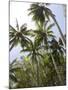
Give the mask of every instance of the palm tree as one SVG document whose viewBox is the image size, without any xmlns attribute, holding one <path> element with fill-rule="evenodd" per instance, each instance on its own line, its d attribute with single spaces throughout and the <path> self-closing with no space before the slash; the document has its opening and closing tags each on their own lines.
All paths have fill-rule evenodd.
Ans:
<svg viewBox="0 0 68 90">
<path fill-rule="evenodd" d="M 60 37 L 58 41 L 54 38 L 53 38 L 50 43 L 50 49 L 52 50 L 52 54 L 57 62 L 59 63 L 61 59 L 59 58 L 63 57 L 64 58 L 65 57 L 64 53 L 65 55 L 65 49 L 62 42 L 61 38 Z"/>
<path fill-rule="evenodd" d="M 30 39 L 25 36 L 30 34 L 29 33 L 30 30 L 27 30 L 26 24 L 23 24 L 20 28 L 19 30 L 19 26 L 17 21 L 16 29 L 10 25 L 9 26 L 10 31 L 9 32 L 9 37 L 10 51 L 11 51 L 14 46 L 18 45 L 19 42 L 23 48 L 25 46 L 28 45 L 26 44 L 30 42 Z"/>
<path fill-rule="evenodd" d="M 54 38 L 56 36 L 52 33 L 54 32 L 50 29 L 54 26 L 54 23 L 49 25 L 48 26 L 48 21 L 46 21 L 44 26 L 42 28 L 39 24 L 38 27 L 38 29 L 34 30 L 33 30 L 35 34 L 35 40 L 38 42 L 36 43 L 43 44 L 43 47 L 45 45 L 47 49 L 48 45 L 48 43 L 50 38 Z"/>
<path fill-rule="evenodd" d="M 56 72 L 58 77 L 61 84 L 62 83 L 61 77 L 60 75 L 55 61 L 54 58 L 51 52 L 52 52 L 50 48 L 49 43 L 50 43 L 50 38 L 52 39 L 53 38 L 56 37 L 53 35 L 53 32 L 50 30 L 54 26 L 54 24 L 51 24 L 47 27 L 47 24 L 48 22 L 45 23 L 45 27 L 43 26 L 43 27 L 41 27 L 39 25 L 38 30 L 36 30 L 34 32 L 36 34 L 36 40 L 38 44 L 40 45 L 42 41 L 43 42 L 43 46 L 45 50 L 47 50 L 47 53 L 50 53 L 51 58 Z M 51 37 L 49 38 L 49 37 Z M 56 48 L 56 47 L 55 47 Z"/>
<path fill-rule="evenodd" d="M 65 51 L 61 38 L 60 37 L 58 41 L 54 38 L 53 38 L 50 43 L 51 43 L 50 48 L 54 51 L 52 52 L 57 52 L 61 54 L 63 54 Z"/>
<path fill-rule="evenodd" d="M 35 62 L 36 64 L 37 70 L 36 74 L 37 72 L 37 80 L 36 78 L 37 82 L 36 86 L 39 86 L 39 82 L 40 84 L 39 79 L 39 57 L 44 58 L 42 54 L 40 54 L 39 49 L 41 48 L 36 41 L 36 39 L 33 43 L 31 40 L 31 43 L 26 46 L 28 47 L 26 47 L 22 50 L 20 51 L 23 52 L 29 52 L 28 57 L 30 57 L 32 61 L 33 67 Z"/>
<path fill-rule="evenodd" d="M 59 31 L 65 45 L 65 39 L 63 35 L 62 31 L 58 23 L 57 22 L 56 18 L 55 17 L 55 16 L 50 9 L 45 6 L 45 5 L 49 5 L 48 4 L 40 3 L 34 3 L 36 4 L 31 4 L 31 6 L 28 10 L 30 11 L 28 15 L 32 15 L 32 19 L 36 22 L 37 25 L 37 23 L 43 26 L 46 19 L 50 20 L 50 17 L 53 19 Z"/>
<path fill-rule="evenodd" d="M 64 57 L 65 49 L 64 50 L 63 44 L 60 38 L 59 38 L 59 41 L 57 41 L 56 39 L 53 38 L 51 42 L 50 49 L 51 50 L 51 54 L 53 58 L 54 65 L 56 61 L 56 65 L 55 68 L 56 68 L 57 74 L 58 74 L 60 82 L 61 81 L 61 84 L 63 84 L 64 82 L 62 82 L 61 77 L 60 77 L 59 70 L 57 69 L 57 66 L 59 66 L 59 65 L 62 66 L 62 63 L 60 64 L 60 62 L 65 62 L 64 58 L 65 56 Z M 63 59 L 61 59 L 61 56 Z M 54 61 L 54 60 L 56 60 Z M 64 68 L 63 68 L 64 69 Z M 58 70 L 58 71 L 57 70 Z"/>
</svg>

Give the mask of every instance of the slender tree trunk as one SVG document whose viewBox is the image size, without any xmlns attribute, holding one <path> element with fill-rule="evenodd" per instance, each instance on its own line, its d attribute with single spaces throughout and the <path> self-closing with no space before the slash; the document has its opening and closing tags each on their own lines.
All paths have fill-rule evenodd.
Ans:
<svg viewBox="0 0 68 90">
<path fill-rule="evenodd" d="M 52 59 L 53 64 L 56 72 L 61 85 L 62 85 L 62 80 L 58 69 L 54 59 L 52 54 L 50 52 L 50 55 Z"/>
<path fill-rule="evenodd" d="M 36 62 L 37 60 L 36 67 L 37 73 L 36 71 L 37 77 L 37 86 L 39 86 L 39 63 L 36 57 L 35 58 Z"/>
<path fill-rule="evenodd" d="M 63 41 L 63 42 L 65 46 L 66 41 L 65 43 L 65 38 L 60 27 L 57 22 L 54 16 L 51 16 L 55 23 L 59 31 Z"/>
<path fill-rule="evenodd" d="M 35 78 L 37 82 L 36 85 L 37 86 L 39 86 L 39 62 L 35 56 L 36 66 L 36 78 Z M 33 70 L 35 68 L 34 66 Z"/>
<path fill-rule="evenodd" d="M 58 68 L 55 61 L 53 56 L 51 52 L 51 49 L 50 48 L 48 44 L 47 44 L 49 49 L 50 49 L 50 55 L 52 59 L 53 64 L 56 72 L 59 80 L 62 86 L 62 81 Z M 48 53 L 48 48 L 47 51 Z"/>
<path fill-rule="evenodd" d="M 37 86 L 39 86 L 39 62 L 37 60 Z"/>
</svg>

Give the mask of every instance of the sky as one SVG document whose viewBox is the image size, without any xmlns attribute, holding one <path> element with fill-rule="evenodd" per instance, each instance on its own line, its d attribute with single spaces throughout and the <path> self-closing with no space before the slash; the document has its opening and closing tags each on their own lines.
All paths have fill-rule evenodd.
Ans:
<svg viewBox="0 0 68 90">
<path fill-rule="evenodd" d="M 16 27 L 16 18 L 18 21 L 19 26 L 20 26 L 25 23 L 27 23 L 28 30 L 29 29 L 34 29 L 35 27 L 35 23 L 32 21 L 31 16 L 28 16 L 28 8 L 29 8 L 31 3 L 21 2 L 10 2 L 10 25 L 12 25 L 15 29 Z M 65 34 L 65 23 L 64 10 L 62 6 L 63 5 L 57 4 L 52 4 L 48 6 L 52 11 L 55 15 L 56 19 L 58 22 L 63 33 Z M 18 58 L 19 60 L 22 55 L 21 53 L 20 55 L 20 50 L 22 49 L 19 44 L 18 46 L 13 48 L 10 53 L 10 61 L 12 61 L 17 58 Z M 60 35 L 58 31 L 56 26 L 55 25 L 52 29 L 56 36 L 57 37 L 61 36 Z"/>
</svg>

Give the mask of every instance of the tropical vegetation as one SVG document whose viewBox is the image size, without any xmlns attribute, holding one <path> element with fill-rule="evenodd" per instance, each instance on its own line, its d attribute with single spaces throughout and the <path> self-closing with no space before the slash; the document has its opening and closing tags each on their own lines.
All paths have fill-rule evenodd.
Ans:
<svg viewBox="0 0 68 90">
<path fill-rule="evenodd" d="M 9 47 L 10 53 L 12 49 L 19 44 L 21 44 L 20 45 L 22 49 L 20 52 L 22 55 L 25 51 L 27 54 L 27 56 L 26 54 L 20 62 L 18 59 L 15 59 L 11 64 L 10 62 L 9 69 L 9 88 L 23 88 L 36 87 L 53 86 L 59 86 L 66 85 L 66 46 L 65 48 L 66 42 L 66 35 L 63 34 L 61 29 L 55 17 L 56 16 L 47 6 L 51 4 L 45 3 L 33 3 L 28 10 L 29 16 L 31 15 L 32 17 L 33 23 L 34 21 L 36 25 L 36 29 L 32 29 L 28 30 L 27 25 L 28 24 L 24 24 L 20 27 L 19 28 L 18 21 L 15 22 L 17 22 L 16 26 L 16 30 L 13 26 L 9 25 L 9 39 L 10 49 Z M 56 25 L 58 30 L 60 34 L 60 38 L 59 36 L 58 39 L 57 39 L 52 30 L 52 26 L 53 28 L 55 24 Z M 52 24 L 51 20 L 52 18 L 54 22 Z M 33 38 L 33 40 L 30 39 Z"/>
</svg>

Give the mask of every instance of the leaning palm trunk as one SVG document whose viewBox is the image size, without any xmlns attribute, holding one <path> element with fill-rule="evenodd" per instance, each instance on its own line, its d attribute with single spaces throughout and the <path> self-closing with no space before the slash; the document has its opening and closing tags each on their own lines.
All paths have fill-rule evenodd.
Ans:
<svg viewBox="0 0 68 90">
<path fill-rule="evenodd" d="M 35 64 L 34 65 L 33 60 L 32 62 L 33 70 L 36 70 L 36 74 L 35 72 L 36 75 L 36 78 L 34 77 L 36 81 L 34 84 L 34 86 L 39 86 L 39 62 L 35 56 L 36 63 L 36 67 Z M 35 69 L 35 68 L 36 68 L 37 69 Z"/>
<path fill-rule="evenodd" d="M 62 85 L 62 80 L 58 69 L 54 59 L 52 53 L 50 51 L 50 56 L 51 56 L 54 67 L 56 72 L 61 85 Z"/>
<path fill-rule="evenodd" d="M 59 80 L 61 85 L 62 85 L 62 81 L 58 68 L 55 61 L 53 56 L 51 52 L 51 48 L 50 50 L 50 54 L 54 67 L 57 74 L 57 76 Z M 48 48 L 50 48 L 48 44 L 47 42 L 47 44 Z M 48 49 L 47 50 L 48 53 Z"/>
<path fill-rule="evenodd" d="M 61 29 L 54 16 L 51 15 L 51 16 L 55 23 L 59 31 L 61 36 L 65 46 L 65 39 Z"/>
</svg>

